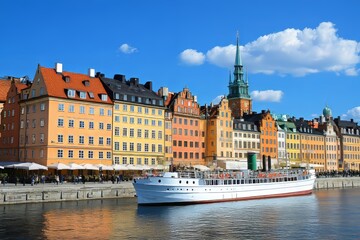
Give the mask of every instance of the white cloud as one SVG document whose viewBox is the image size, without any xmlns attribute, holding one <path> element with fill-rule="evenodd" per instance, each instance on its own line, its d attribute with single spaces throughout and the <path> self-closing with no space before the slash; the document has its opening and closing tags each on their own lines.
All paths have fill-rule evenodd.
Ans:
<svg viewBox="0 0 360 240">
<path fill-rule="evenodd" d="M 280 102 L 283 95 L 283 92 L 280 90 L 270 90 L 260 91 L 256 90 L 251 92 L 251 96 L 253 100 L 258 101 L 276 102 Z"/>
<path fill-rule="evenodd" d="M 224 95 L 220 95 L 218 96 L 210 102 L 214 104 L 216 104 L 214 105 L 221 103 L 219 102 L 223 99 L 221 98 L 224 98 Z"/>
<path fill-rule="evenodd" d="M 360 121 L 360 106 L 356 107 L 355 107 L 347 111 L 347 113 L 342 115 L 344 117 L 348 119 L 352 119 L 351 118 L 355 120 L 356 121 Z"/>
<path fill-rule="evenodd" d="M 360 70 L 358 65 L 360 62 L 360 42 L 344 39 L 337 35 L 337 30 L 332 22 L 322 22 L 315 29 L 305 28 L 303 30 L 291 28 L 278 32 L 262 36 L 255 40 L 241 47 L 241 52 L 244 66 L 252 73 L 257 73 L 302 76 L 309 74 L 321 72 L 330 72 L 343 73 L 350 76 L 355 76 L 359 74 Z M 226 46 L 217 46 L 207 51 L 206 58 L 210 63 L 221 67 L 231 68 L 234 64 L 236 48 L 235 44 Z"/>
<path fill-rule="evenodd" d="M 188 64 L 189 65 L 200 65 L 204 63 L 205 59 L 205 55 L 201 52 L 199 52 L 193 49 L 187 49 L 180 53 L 180 60 L 184 63 Z"/>
<path fill-rule="evenodd" d="M 119 47 L 119 49 L 120 51 L 126 54 L 129 54 L 137 52 L 137 48 L 131 46 L 125 43 L 123 44 Z"/>
</svg>

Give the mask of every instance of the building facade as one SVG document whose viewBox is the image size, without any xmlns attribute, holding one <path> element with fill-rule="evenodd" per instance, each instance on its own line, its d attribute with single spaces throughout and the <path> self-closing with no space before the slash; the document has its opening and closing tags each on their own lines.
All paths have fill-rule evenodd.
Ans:
<svg viewBox="0 0 360 240">
<path fill-rule="evenodd" d="M 107 78 L 102 74 L 98 72 L 97 76 L 99 76 L 114 104 L 113 114 L 112 119 L 114 128 L 113 131 L 113 163 L 118 164 L 147 165 L 152 165 L 163 164 L 164 158 L 164 104 L 163 99 L 156 94 L 152 89 L 152 82 L 147 82 L 141 85 L 138 78 L 131 78 L 127 81 L 124 75 L 116 74 L 113 79 Z"/>
</svg>

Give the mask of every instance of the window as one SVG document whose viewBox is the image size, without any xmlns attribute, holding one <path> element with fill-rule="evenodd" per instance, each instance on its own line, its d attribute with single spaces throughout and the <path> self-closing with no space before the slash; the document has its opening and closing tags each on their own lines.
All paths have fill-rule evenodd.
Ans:
<svg viewBox="0 0 360 240">
<path fill-rule="evenodd" d="M 149 144 L 145 143 L 144 146 L 145 150 L 144 148 L 145 152 L 147 152 L 149 151 Z"/>
<path fill-rule="evenodd" d="M 83 150 L 79 150 L 79 157 L 80 159 L 84 158 L 84 151 Z"/>
<path fill-rule="evenodd" d="M 142 118 L 139 118 L 138 117 L 137 122 L 139 125 L 142 124 Z"/>
<path fill-rule="evenodd" d="M 158 139 L 162 139 L 162 131 L 158 131 Z"/>
<path fill-rule="evenodd" d="M 111 124 L 107 124 L 107 130 L 111 130 L 112 129 Z"/>
<path fill-rule="evenodd" d="M 156 138 L 156 131 L 154 130 L 152 130 L 152 134 L 151 138 L 154 139 Z"/>
<path fill-rule="evenodd" d="M 120 128 L 119 127 L 115 127 L 115 136 L 119 136 L 120 134 Z"/>
<path fill-rule="evenodd" d="M 73 126 L 74 128 L 74 120 L 69 120 L 68 127 L 72 128 Z"/>
<path fill-rule="evenodd" d="M 122 163 L 125 164 L 127 164 L 127 157 L 123 157 L 122 159 Z"/>
<path fill-rule="evenodd" d="M 131 142 L 130 145 L 130 151 L 134 151 L 134 143 Z"/>
<path fill-rule="evenodd" d="M 63 158 L 63 150 L 61 149 L 59 149 L 57 155 L 58 158 Z"/>
<path fill-rule="evenodd" d="M 89 124 L 89 129 L 94 129 L 94 122 L 90 121 Z"/>
<path fill-rule="evenodd" d="M 59 118 L 58 121 L 58 127 L 63 127 L 64 121 L 63 119 Z"/>
<path fill-rule="evenodd" d="M 89 145 L 93 145 L 94 143 L 94 137 L 93 136 L 89 136 L 89 140 L 88 138 L 89 142 L 88 140 L 89 144 Z"/>
<path fill-rule="evenodd" d="M 112 110 L 110 109 L 107 110 L 107 115 L 110 116 L 112 116 Z"/>
<path fill-rule="evenodd" d="M 94 114 L 95 114 L 94 108 L 92 107 L 90 107 L 89 110 L 89 114 L 93 115 Z"/>
<path fill-rule="evenodd" d="M 106 145 L 111 145 L 111 138 L 107 138 L 106 141 Z"/>
<path fill-rule="evenodd" d="M 73 158 L 73 150 L 69 150 L 68 153 L 68 158 Z"/>
<path fill-rule="evenodd" d="M 161 144 L 158 144 L 158 152 L 161 153 L 163 151 L 162 146 Z"/>
<path fill-rule="evenodd" d="M 99 129 L 104 129 L 104 123 L 100 122 L 99 125 Z"/>
<path fill-rule="evenodd" d="M 104 138 L 103 137 L 99 137 L 99 145 L 103 145 L 104 143 Z"/>
<path fill-rule="evenodd" d="M 123 146 L 122 149 L 123 151 L 127 151 L 127 143 L 125 142 L 123 142 Z"/>
<path fill-rule="evenodd" d="M 115 122 L 120 122 L 120 116 L 116 115 L 115 118 Z"/>
<path fill-rule="evenodd" d="M 58 135 L 58 143 L 63 143 L 63 135 Z"/>
<path fill-rule="evenodd" d="M 85 114 L 85 106 L 80 106 L 80 114 Z"/>
<path fill-rule="evenodd" d="M 139 129 L 137 131 L 137 137 L 140 138 L 142 137 L 142 131 L 143 130 Z"/>
<path fill-rule="evenodd" d="M 149 130 L 145 130 L 144 137 L 145 138 L 149 138 Z"/>
<path fill-rule="evenodd" d="M 127 105 L 125 103 L 123 106 L 123 111 L 127 111 Z"/>
<path fill-rule="evenodd" d="M 41 103 L 40 105 L 40 109 L 41 111 L 45 111 L 45 103 Z"/>
<path fill-rule="evenodd" d="M 88 154 L 88 158 L 91 159 L 92 159 L 94 155 L 93 151 L 89 151 Z"/>
<path fill-rule="evenodd" d="M 74 139 L 73 135 L 69 135 L 68 138 L 68 143 L 72 143 L 70 144 L 74 143 Z"/>
<path fill-rule="evenodd" d="M 104 116 L 105 114 L 104 108 L 100 108 L 100 116 Z"/>
<path fill-rule="evenodd" d="M 79 94 L 80 98 L 82 99 L 86 99 L 86 92 L 80 91 Z"/>
<path fill-rule="evenodd" d="M 99 154 L 99 159 L 103 159 L 103 152 L 100 151 Z"/>
<path fill-rule="evenodd" d="M 132 137 L 134 137 L 134 129 L 132 128 L 130 128 L 129 136 Z"/>
<path fill-rule="evenodd" d="M 79 136 L 79 144 L 84 144 L 84 136 Z"/>
<path fill-rule="evenodd" d="M 102 94 L 101 97 L 102 102 L 103 101 L 107 101 L 107 97 L 109 97 L 105 94 Z"/>
<path fill-rule="evenodd" d="M 44 143 L 44 133 L 40 133 L 40 143 Z"/>
<path fill-rule="evenodd" d="M 152 144 L 152 152 L 156 152 L 156 144 Z"/>
<path fill-rule="evenodd" d="M 142 143 L 141 145 L 141 143 L 137 143 L 137 151 L 140 152 L 141 152 Z"/>
<path fill-rule="evenodd" d="M 114 144 L 114 148 L 115 150 L 119 150 L 119 142 L 115 142 Z"/>
<path fill-rule="evenodd" d="M 75 97 L 75 90 L 71 89 L 68 89 L 67 93 L 68 97 L 73 98 Z"/>
<path fill-rule="evenodd" d="M 123 116 L 123 121 L 122 119 L 123 123 L 127 123 L 127 117 L 125 116 Z"/>
<path fill-rule="evenodd" d="M 107 153 L 107 159 L 111 159 L 111 152 L 107 152 L 106 155 Z"/>
<path fill-rule="evenodd" d="M 64 111 L 64 104 L 58 104 L 58 111 Z"/>
<path fill-rule="evenodd" d="M 79 128 L 84 128 L 85 126 L 85 125 L 84 121 L 79 121 Z"/>
<path fill-rule="evenodd" d="M 123 128 L 123 134 L 122 135 L 126 137 L 127 135 L 127 128 Z"/>
<path fill-rule="evenodd" d="M 76 110 L 75 109 L 74 105 L 69 105 L 69 110 L 68 111 L 72 113 Z"/>
</svg>

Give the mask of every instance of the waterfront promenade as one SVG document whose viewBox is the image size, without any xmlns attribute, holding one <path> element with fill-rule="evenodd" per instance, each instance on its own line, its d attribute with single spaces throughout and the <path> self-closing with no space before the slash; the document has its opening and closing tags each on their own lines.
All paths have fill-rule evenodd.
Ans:
<svg viewBox="0 0 360 240">
<path fill-rule="evenodd" d="M 63 201 L 72 201 L 98 199 L 135 197 L 135 192 L 131 181 L 123 181 L 119 183 L 113 183 L 109 181 L 101 183 L 97 182 L 76 183 L 78 184 L 70 183 L 56 184 L 52 183 L 38 184 L 34 185 L 26 184 L 27 185 L 10 183 L 4 185 L 0 184 L 0 205 L 5 204 L 32 203 Z M 317 178 L 313 188 L 316 190 L 324 189 L 347 188 L 360 188 L 360 177 L 338 177 L 334 178 Z"/>
</svg>

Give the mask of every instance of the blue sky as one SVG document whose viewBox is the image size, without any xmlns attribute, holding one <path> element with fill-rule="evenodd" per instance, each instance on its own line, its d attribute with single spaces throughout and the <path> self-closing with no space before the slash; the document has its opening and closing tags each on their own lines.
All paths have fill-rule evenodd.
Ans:
<svg viewBox="0 0 360 240">
<path fill-rule="evenodd" d="M 140 82 L 153 81 L 154 91 L 165 85 L 173 92 L 178 92 L 187 86 L 197 98 L 200 104 L 210 103 L 219 96 L 228 93 L 229 70 L 233 71 L 237 30 L 239 33 L 243 64 L 248 71 L 249 89 L 253 98 L 253 111 L 268 109 L 275 113 L 283 114 L 310 119 L 322 113 L 322 109 L 327 105 L 331 108 L 334 117 L 360 120 L 360 100 L 359 96 L 360 84 L 360 32 L 357 27 L 360 22 L 360 1 L 311 0 L 293 1 L 284 0 L 264 1 L 255 0 L 249 1 L 216 1 L 212 0 L 182 1 L 97 1 L 91 0 L 37 1 L 1 0 L 0 27 L 1 31 L 0 46 L 0 76 L 28 76 L 32 79 L 38 64 L 53 68 L 56 62 L 61 62 L 65 71 L 87 73 L 87 68 L 94 68 L 109 77 L 117 73 L 124 74 L 127 78 L 139 76 Z"/>
</svg>

